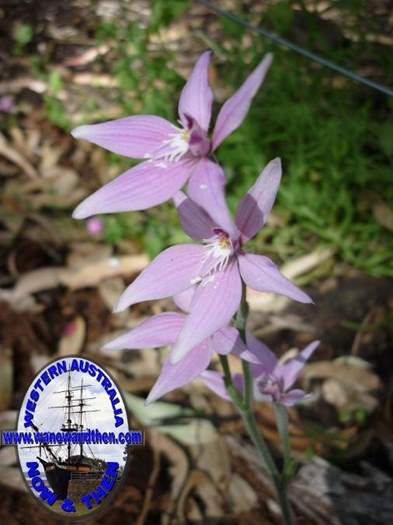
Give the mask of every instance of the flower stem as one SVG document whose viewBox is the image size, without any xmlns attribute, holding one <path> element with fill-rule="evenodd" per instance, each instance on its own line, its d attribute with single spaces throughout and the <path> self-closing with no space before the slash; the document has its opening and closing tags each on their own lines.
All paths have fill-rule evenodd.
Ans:
<svg viewBox="0 0 393 525">
<path fill-rule="evenodd" d="M 254 414 L 251 409 L 242 413 L 243 419 L 248 432 L 263 462 L 269 471 L 271 477 L 277 494 L 279 504 L 281 509 L 283 521 L 285 525 L 293 525 L 293 517 L 286 491 L 286 487 L 274 461 L 264 438 L 258 428 Z"/>
<path fill-rule="evenodd" d="M 230 370 L 229 365 L 228 359 L 226 355 L 218 355 L 224 372 L 224 381 L 227 391 L 235 405 L 240 409 L 243 409 L 243 402 L 242 395 L 232 382 L 232 378 Z"/>
<path fill-rule="evenodd" d="M 278 431 L 280 435 L 282 443 L 283 450 L 284 462 L 283 477 L 285 481 L 289 480 L 292 477 L 295 466 L 295 463 L 292 459 L 290 453 L 290 448 L 288 426 L 288 415 L 285 406 L 276 403 L 273 405 L 277 424 Z"/>
<path fill-rule="evenodd" d="M 243 397 L 233 383 L 227 356 L 220 355 L 220 359 L 224 373 L 224 380 L 227 391 L 233 402 L 237 407 L 243 419 L 246 429 L 252 440 L 264 465 L 265 465 L 272 479 L 277 494 L 278 500 L 282 512 L 283 524 L 288 525 L 293 525 L 293 517 L 286 491 L 285 472 L 281 475 L 277 467 L 266 442 L 258 427 L 252 407 L 253 391 L 253 379 L 249 363 L 243 360 L 242 361 L 244 385 L 244 393 Z M 242 340 L 246 345 L 246 324 L 248 313 L 248 306 L 245 297 L 245 288 L 243 284 L 242 301 L 235 319 L 235 325 L 239 332 Z M 285 458 L 289 458 L 289 445 L 287 428 L 284 424 L 285 422 L 283 414 L 280 412 L 281 419 L 277 421 L 279 427 L 279 431 L 283 441 L 284 452 Z M 286 429 L 286 437 L 284 440 L 284 429 Z"/>
<path fill-rule="evenodd" d="M 249 409 L 251 408 L 253 395 L 253 380 L 250 369 L 250 366 L 248 362 L 242 359 L 242 363 L 244 382 L 244 403 L 246 408 Z"/>
</svg>

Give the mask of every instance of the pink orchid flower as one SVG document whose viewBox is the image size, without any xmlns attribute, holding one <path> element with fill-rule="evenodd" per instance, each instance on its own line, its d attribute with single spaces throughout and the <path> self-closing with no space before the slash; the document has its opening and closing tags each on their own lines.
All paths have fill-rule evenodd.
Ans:
<svg viewBox="0 0 393 525">
<path fill-rule="evenodd" d="M 207 202 L 214 213 L 210 215 L 184 194 L 180 192 L 174 197 L 183 228 L 188 235 L 195 240 L 203 241 L 203 245 L 191 244 L 184 244 L 168 248 L 156 257 L 122 294 L 114 310 L 121 311 L 134 304 L 143 301 L 174 297 L 179 305 L 182 301 L 182 293 L 191 298 L 190 312 L 184 322 L 171 355 L 171 360 L 173 364 L 180 360 L 193 348 L 222 327 L 228 325 L 239 306 L 242 294 L 242 282 L 257 291 L 278 293 L 304 303 L 312 302 L 311 298 L 286 278 L 269 258 L 243 252 L 244 244 L 256 234 L 266 221 L 274 202 L 281 178 L 281 162 L 277 158 L 268 164 L 251 188 L 240 201 L 234 223 L 231 217 L 222 193 L 209 190 Z"/>
<path fill-rule="evenodd" d="M 206 171 L 209 172 L 209 184 L 221 189 L 226 182 L 221 169 L 207 158 L 228 135 L 238 127 L 246 116 L 252 100 L 264 79 L 273 57 L 268 54 L 246 80 L 237 92 L 227 100 L 219 112 L 211 137 L 208 135 L 212 109 L 213 95 L 208 82 L 208 69 L 211 52 L 207 51 L 201 55 L 181 93 L 178 106 L 179 127 L 161 117 L 150 115 L 133 116 L 97 124 L 80 126 L 72 131 L 73 137 L 87 140 L 120 155 L 145 160 L 108 183 L 86 199 L 73 212 L 73 218 L 81 219 L 98 214 L 142 210 L 167 201 L 190 179 L 189 193 L 193 198 L 193 188 L 206 185 Z M 204 207 L 203 201 L 199 204 Z"/>
<path fill-rule="evenodd" d="M 159 376 L 146 400 L 146 404 L 155 401 L 167 393 L 183 386 L 197 378 L 209 365 L 214 352 L 225 355 L 231 352 L 238 354 L 246 354 L 246 348 L 240 338 L 238 331 L 233 327 L 228 326 L 221 329 L 195 346 L 180 362 L 172 365 L 170 352 L 164 363 Z M 183 326 L 186 318 L 184 314 L 172 312 L 166 312 L 155 316 L 143 322 L 139 326 L 104 345 L 104 350 L 130 350 L 150 348 L 156 348 L 174 345 Z"/>
<path fill-rule="evenodd" d="M 319 341 L 312 342 L 302 351 L 296 355 L 280 361 L 268 347 L 249 333 L 246 333 L 247 351 L 240 354 L 241 358 L 252 361 L 251 370 L 254 380 L 254 400 L 263 401 L 291 406 L 310 397 L 302 389 L 292 388 L 302 369 L 320 343 Z M 222 374 L 215 371 L 207 370 L 201 372 L 200 378 L 211 390 L 224 399 L 230 399 L 226 390 Z M 243 389 L 243 377 L 237 374 L 233 376 L 233 381 L 241 392 Z"/>
<path fill-rule="evenodd" d="M 92 217 L 87 220 L 86 224 L 86 228 L 89 234 L 93 236 L 98 236 L 103 233 L 104 227 L 103 221 L 97 217 Z"/>
</svg>

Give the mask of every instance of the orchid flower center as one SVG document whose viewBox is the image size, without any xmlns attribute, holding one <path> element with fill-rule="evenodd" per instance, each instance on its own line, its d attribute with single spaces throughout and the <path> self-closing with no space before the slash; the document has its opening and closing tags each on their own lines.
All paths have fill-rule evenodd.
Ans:
<svg viewBox="0 0 393 525">
<path fill-rule="evenodd" d="M 284 384 L 282 378 L 278 378 L 273 374 L 267 374 L 257 381 L 257 387 L 263 396 L 267 396 L 273 400 L 271 401 L 277 402 L 281 399 L 284 393 Z"/>
<path fill-rule="evenodd" d="M 218 228 L 213 230 L 214 234 L 211 238 L 202 240 L 206 245 L 206 250 L 204 258 L 204 261 L 211 263 L 210 271 L 221 271 L 226 267 L 231 256 L 234 252 L 234 247 L 230 236 L 224 231 Z"/>
<path fill-rule="evenodd" d="M 186 127 L 179 121 L 181 128 L 173 126 L 174 132 L 170 134 L 168 139 L 164 140 L 156 150 L 146 156 L 149 160 L 175 162 L 180 160 L 189 152 L 196 157 L 202 157 L 208 155 L 210 148 L 210 142 L 205 133 L 195 121 L 190 117 L 188 117 Z"/>
<path fill-rule="evenodd" d="M 179 129 L 173 125 L 174 132 L 170 134 L 169 138 L 163 141 L 159 147 L 151 154 L 146 156 L 150 159 L 157 161 L 164 161 L 175 162 L 180 160 L 189 150 L 190 130 L 183 128 Z"/>
</svg>

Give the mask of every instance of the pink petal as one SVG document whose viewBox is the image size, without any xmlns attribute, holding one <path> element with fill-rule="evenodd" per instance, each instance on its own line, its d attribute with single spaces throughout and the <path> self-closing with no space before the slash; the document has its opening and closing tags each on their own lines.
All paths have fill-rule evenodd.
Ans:
<svg viewBox="0 0 393 525">
<path fill-rule="evenodd" d="M 282 364 L 278 365 L 275 371 L 275 376 L 283 378 L 285 390 L 289 389 L 293 385 L 307 361 L 311 356 L 320 343 L 320 341 L 315 341 L 306 346 L 306 348 L 295 357 L 290 359 Z"/>
<path fill-rule="evenodd" d="M 258 339 L 251 333 L 247 331 L 246 334 L 247 346 L 249 354 L 255 359 L 247 359 L 255 364 L 252 365 L 252 371 L 255 378 L 263 374 L 268 374 L 272 373 L 275 368 L 277 364 L 277 359 L 275 355 L 263 342 Z M 246 354 L 244 353 L 239 356 L 243 359 L 246 359 Z"/>
<path fill-rule="evenodd" d="M 212 146 L 213 150 L 231 133 L 242 123 L 249 109 L 252 100 L 263 81 L 272 61 L 272 54 L 267 54 L 262 61 L 241 86 L 224 104 L 219 112 L 213 133 L 213 141 Z"/>
<path fill-rule="evenodd" d="M 274 203 L 280 182 L 282 172 L 280 159 L 276 158 L 268 163 L 254 184 L 241 200 L 238 207 L 236 217 L 236 224 L 242 235 L 243 242 L 253 237 L 266 222 Z"/>
<path fill-rule="evenodd" d="M 183 311 L 188 313 L 190 310 L 191 305 L 194 294 L 195 294 L 196 286 L 191 286 L 191 287 L 178 294 L 174 295 L 172 299 L 177 307 Z"/>
<path fill-rule="evenodd" d="M 159 254 L 127 288 L 123 293 L 114 309 L 115 313 L 121 311 L 138 302 L 165 298 L 176 294 L 188 288 L 192 285 L 192 279 L 197 276 L 201 265 L 201 260 L 204 250 L 202 246 L 190 244 L 184 244 L 171 247 L 165 250 Z"/>
<path fill-rule="evenodd" d="M 304 292 L 284 276 L 270 259 L 266 257 L 253 254 L 245 254 L 239 256 L 239 266 L 242 277 L 246 284 L 251 288 L 258 291 L 275 293 L 284 295 L 294 300 L 304 303 L 313 303 L 312 299 Z"/>
<path fill-rule="evenodd" d="M 183 230 L 192 238 L 196 240 L 209 239 L 213 234 L 213 229 L 215 228 L 215 224 L 207 213 L 199 206 L 184 194 L 183 192 L 179 191 L 174 195 L 174 201 L 179 215 Z"/>
<path fill-rule="evenodd" d="M 232 219 L 226 203 L 224 190 L 225 178 L 222 168 L 214 162 L 208 159 L 201 159 L 198 163 L 192 173 L 188 186 L 188 191 L 190 198 L 208 213 L 215 223 L 233 238 L 238 237 L 238 231 Z"/>
<path fill-rule="evenodd" d="M 187 122 L 186 115 L 192 117 L 204 131 L 208 131 L 210 120 L 213 95 L 208 82 L 208 70 L 211 52 L 207 51 L 200 56 L 191 73 L 190 76 L 181 93 L 178 107 L 179 115 L 184 127 L 188 127 Z"/>
<path fill-rule="evenodd" d="M 99 214 L 142 210 L 163 203 L 172 197 L 185 183 L 193 167 L 193 160 L 184 160 L 177 162 L 162 164 L 148 161 L 130 169 L 105 185 L 87 198 L 74 210 L 73 217 L 77 219 L 83 219 L 92 215 Z"/>
<path fill-rule="evenodd" d="M 218 372 L 210 370 L 206 370 L 200 374 L 200 378 L 205 385 L 217 395 L 222 398 L 226 400 L 231 401 L 230 397 L 227 393 L 224 382 L 222 374 Z"/>
<path fill-rule="evenodd" d="M 301 401 L 310 397 L 310 396 L 300 389 L 295 389 L 284 395 L 282 399 L 282 403 L 286 406 L 292 406 Z"/>
<path fill-rule="evenodd" d="M 170 357 L 167 358 L 162 368 L 159 376 L 148 396 L 146 400 L 146 404 L 151 403 L 174 389 L 179 388 L 192 381 L 202 373 L 209 365 L 212 354 L 212 350 L 209 341 L 205 340 L 193 349 L 179 362 L 175 364 L 171 363 Z"/>
<path fill-rule="evenodd" d="M 240 337 L 239 331 L 235 328 L 230 326 L 222 328 L 213 334 L 212 338 L 212 342 L 214 351 L 220 354 L 225 355 L 232 353 L 239 355 L 246 351 L 246 348 Z"/>
<path fill-rule="evenodd" d="M 243 375 L 239 373 L 235 373 L 232 377 L 232 381 L 235 386 L 239 392 L 244 393 L 244 377 Z"/>
<path fill-rule="evenodd" d="M 238 308 L 241 300 L 242 286 L 238 268 L 236 262 L 231 262 L 223 271 L 217 272 L 212 276 L 205 278 L 197 288 L 191 305 L 191 309 L 171 355 L 172 362 L 175 363 L 182 359 L 192 348 L 221 328 L 229 324 L 232 317 Z"/>
<path fill-rule="evenodd" d="M 170 345 L 175 342 L 184 323 L 185 315 L 173 312 L 166 312 L 154 316 L 140 324 L 132 330 L 105 344 L 103 348 L 105 350 L 139 349 L 148 348 L 157 348 Z"/>
<path fill-rule="evenodd" d="M 150 155 L 161 146 L 163 142 L 169 139 L 176 129 L 171 123 L 161 117 L 149 115 L 138 115 L 92 125 L 85 125 L 78 127 L 71 132 L 74 138 L 79 139 L 83 139 L 98 145 L 110 151 L 127 157 L 138 158 L 145 158 Z"/>
</svg>

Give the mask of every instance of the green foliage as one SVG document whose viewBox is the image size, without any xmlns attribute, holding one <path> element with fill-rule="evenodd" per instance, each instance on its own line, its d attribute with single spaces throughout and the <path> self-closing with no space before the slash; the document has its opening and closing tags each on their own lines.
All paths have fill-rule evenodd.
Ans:
<svg viewBox="0 0 393 525">
<path fill-rule="evenodd" d="M 377 137 L 378 143 L 382 151 L 385 155 L 391 159 L 393 159 L 393 121 L 388 121 L 383 124 L 377 128 L 376 133 L 377 131 Z"/>
<path fill-rule="evenodd" d="M 170 3 L 166 0 L 155 0 L 152 4 L 152 12 L 150 22 L 150 31 L 157 31 L 163 26 L 167 26 L 175 19 L 183 13 L 189 6 L 191 2 L 188 0 L 172 0 Z"/>
<path fill-rule="evenodd" d="M 20 24 L 16 26 L 14 33 L 14 38 L 17 44 L 22 47 L 29 43 L 32 40 L 33 36 L 33 27 L 27 24 Z"/>
<path fill-rule="evenodd" d="M 52 71 L 49 75 L 48 83 L 48 87 L 49 91 L 53 94 L 57 94 L 62 88 L 63 86 L 63 82 L 60 73 L 57 71 Z"/>
<path fill-rule="evenodd" d="M 126 236 L 127 232 L 122 221 L 117 219 L 114 215 L 106 218 L 105 222 L 104 231 L 105 239 L 108 244 L 113 244 L 113 245 L 117 244 L 120 240 Z"/>
<path fill-rule="evenodd" d="M 276 32 L 280 33 L 288 31 L 292 26 L 294 18 L 293 12 L 290 6 L 290 2 L 286 1 L 282 1 L 275 4 L 268 10 L 267 15 L 261 22 L 262 23 L 270 22 Z"/>
<path fill-rule="evenodd" d="M 34 34 L 33 27 L 28 24 L 20 24 L 15 25 L 13 32 L 14 43 L 12 51 L 15 56 L 19 56 L 22 55 L 25 47 L 27 45 L 32 41 Z"/>
<path fill-rule="evenodd" d="M 66 112 L 66 109 L 62 101 L 52 95 L 49 94 L 44 96 L 44 103 L 46 111 L 48 117 L 53 123 L 61 128 L 68 130 L 70 129 L 70 122 L 69 117 Z"/>
</svg>

